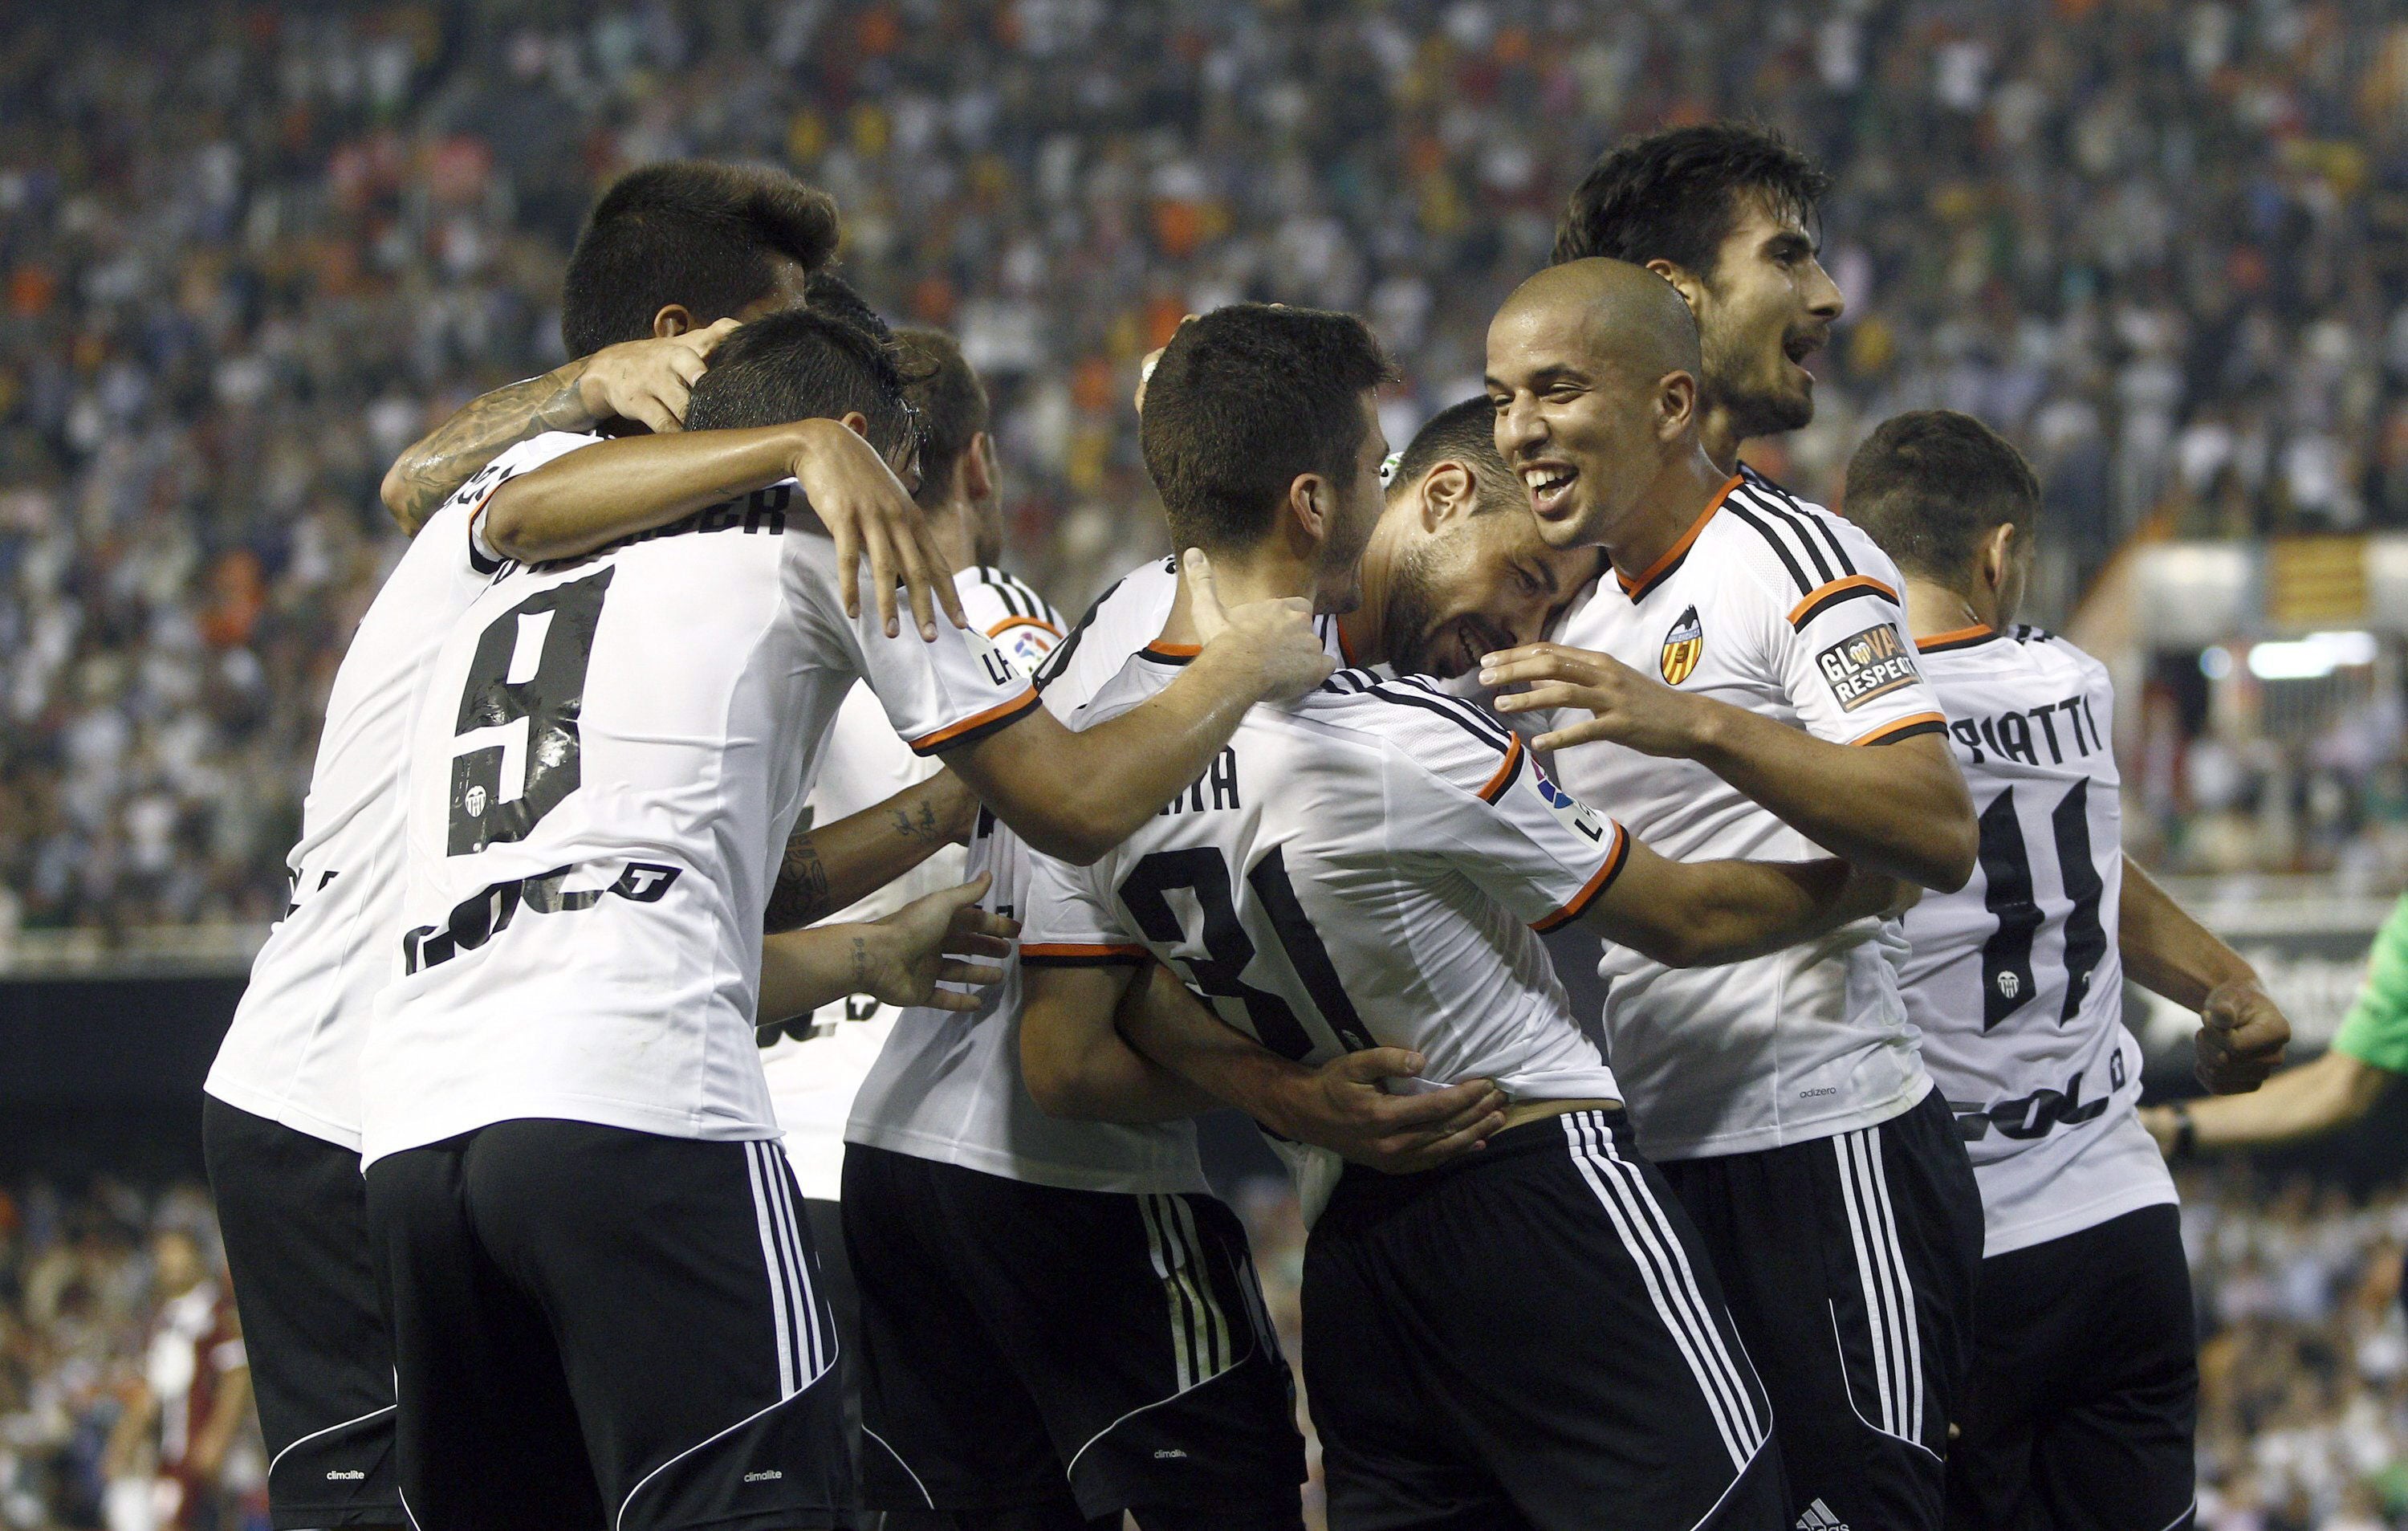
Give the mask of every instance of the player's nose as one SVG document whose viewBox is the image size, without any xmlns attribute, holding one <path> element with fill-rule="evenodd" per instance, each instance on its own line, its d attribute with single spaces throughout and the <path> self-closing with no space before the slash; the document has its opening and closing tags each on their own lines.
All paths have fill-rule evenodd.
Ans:
<svg viewBox="0 0 2408 1531">
<path fill-rule="evenodd" d="M 1809 311 L 1826 323 L 1836 322 L 1845 311 L 1845 300 L 1843 295 L 1818 259 L 1811 263 L 1805 296 Z"/>
</svg>

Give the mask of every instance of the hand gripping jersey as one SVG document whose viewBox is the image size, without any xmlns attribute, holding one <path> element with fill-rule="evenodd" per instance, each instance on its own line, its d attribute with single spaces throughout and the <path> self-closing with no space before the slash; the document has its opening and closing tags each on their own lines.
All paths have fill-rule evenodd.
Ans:
<svg viewBox="0 0 2408 1531">
<path fill-rule="evenodd" d="M 403 973 L 380 998 L 366 1056 L 367 1160 L 513 1118 L 559 1118 L 675 1137 L 740 1141 L 777 1135 L 753 1032 L 762 917 L 775 867 L 827 729 L 853 682 L 867 678 L 895 729 L 919 753 L 959 747 L 1014 723 L 1038 706 L 1033 689 L 983 636 L 940 624 L 938 641 L 884 637 L 872 601 L 847 618 L 836 585 L 833 546 L 789 482 L 712 507 L 579 560 L 508 571 L 458 620 L 436 658 L 412 727 L 407 819 L 408 873 L 396 938 Z"/>
<path fill-rule="evenodd" d="M 2112 747 L 2113 690 L 2105 667 L 2063 640 L 2027 626 L 2007 633 L 1978 628 L 1928 639 L 1921 646 L 1926 674 L 1950 716 L 1950 737 L 1980 816 L 1979 858 L 1971 881 L 1954 895 L 1928 894 L 1907 916 L 1903 994 L 1929 1072 L 1956 1114 L 1983 1193 L 1987 1257 L 2072 1234 L 2141 1207 L 2178 1199 L 2161 1157 L 2137 1118 L 2141 1049 L 2122 1023 L 2123 974 L 2116 943 L 2122 867 L 2119 780 Z"/>
<path fill-rule="evenodd" d="M 1627 851 L 1623 830 L 1561 792 L 1515 737 L 1483 713 L 1416 679 L 1383 680 L 1365 671 L 1343 671 L 1297 703 L 1254 707 L 1208 774 L 1128 841 L 1089 868 L 1038 857 L 1021 952 L 1026 965 L 1166 961 L 1226 1020 L 1285 1057 L 1310 1064 L 1383 1044 L 1421 1050 L 1433 1082 L 1487 1076 L 1515 1100 L 1619 1099 L 1622 1091 L 1593 1041 L 1579 1029 L 1536 934 L 1574 920 L 1612 881 Z M 1100 721 L 1157 693 L 1176 674 L 1177 658 L 1143 651 L 1086 709 Z"/>
<path fill-rule="evenodd" d="M 1020 973 L 1016 955 L 981 1009 L 964 1014 L 915 1008 L 901 1018 L 855 1100 L 846 1140 L 1027 1182 L 1072 1190 L 1168 1194 L 1208 1191 L 1189 1121 L 1140 1126 L 1069 1120 L 1046 1116 L 1026 1091 L 1019 1068 Z M 1081 707 L 1141 648 L 1179 663 L 1196 651 L 1154 643 L 1171 612 L 1179 582 L 1174 562 L 1167 559 L 1140 566 L 1106 591 L 1037 671 L 1047 708 L 1074 729 L 1093 724 Z M 1025 920 L 1032 854 L 1009 829 L 982 812 L 963 874 L 995 874 L 984 906 Z M 1334 620 L 1321 627 L 1326 644 L 1336 645 Z"/>
<path fill-rule="evenodd" d="M 250 982 L 205 1085 L 206 1092 L 242 1110 L 355 1151 L 360 1146 L 359 1051 L 374 997 L 396 968 L 389 937 L 395 923 L 401 887 L 402 777 L 410 705 L 431 660 L 455 618 L 484 590 L 501 562 L 480 552 L 473 539 L 475 517 L 502 483 L 595 440 L 590 434 L 546 433 L 509 449 L 439 507 L 407 549 L 362 618 L 330 690 L 298 842 L 287 857 L 292 890 L 289 905 L 254 960 Z"/>
<path fill-rule="evenodd" d="M 902 1010 L 857 994 L 760 1033 L 763 1063 L 789 1159 L 807 1199 L 838 1201 L 845 1128 L 855 1095 Z M 940 762 L 913 753 L 896 734 L 867 686 L 856 685 L 839 708 L 807 802 L 810 824 L 824 827 L 877 804 L 936 773 Z M 1031 673 L 1062 636 L 1060 617 L 1032 588 L 998 569 L 973 565 L 954 576 L 967 616 L 1022 674 Z M 828 923 L 879 919 L 921 897 L 967 880 L 964 850 L 949 844 L 907 874 L 826 918 Z"/>
<path fill-rule="evenodd" d="M 1873 745 L 1942 729 L 1941 710 L 1920 675 L 1899 600 L 1899 578 L 1888 557 L 1847 522 L 1745 473 L 1730 480 L 1674 548 L 1634 583 L 1610 572 L 1564 623 L 1561 643 L 1610 655 L 1652 679 L 1759 714 L 1836 744 Z M 1601 958 L 1608 1053 L 1625 1087 L 1642 1151 L 1658 1161 L 1761 1150 L 1872 1125 L 1910 1109 L 1929 1088 L 1897 992 L 1896 963 L 1903 948 L 1895 921 L 1866 919 L 1780 953 L 1732 964 L 1675 971 L 1610 944 Z M 1565 750 L 1555 763 L 1565 787 L 1584 802 L 1607 805 L 1651 848 L 1671 859 L 1803 859 L 1828 854 L 1702 765 L 1597 742 Z M 1557 726 L 1588 717 L 1566 712 Z"/>
</svg>

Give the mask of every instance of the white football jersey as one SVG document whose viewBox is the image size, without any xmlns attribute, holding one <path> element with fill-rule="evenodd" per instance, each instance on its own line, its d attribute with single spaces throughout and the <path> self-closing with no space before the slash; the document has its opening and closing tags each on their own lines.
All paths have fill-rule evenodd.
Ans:
<svg viewBox="0 0 2408 1531">
<path fill-rule="evenodd" d="M 854 1097 L 902 1010 L 857 994 L 760 1033 L 761 1057 L 787 1154 L 807 1199 L 839 1200 L 844 1133 Z M 806 799 L 810 824 L 823 827 L 871 807 L 936 773 L 940 762 L 914 753 L 897 737 L 868 686 L 857 684 L 843 701 L 822 756 L 820 772 Z M 997 569 L 973 565 L 954 576 L 967 616 L 1022 674 L 1030 674 L 1062 635 L 1059 615 L 1029 586 Z M 964 848 L 948 844 L 910 873 L 826 918 L 828 923 L 879 919 L 921 897 L 967 880 Z"/>
<path fill-rule="evenodd" d="M 1022 960 L 1030 965 L 1166 961 L 1226 1020 L 1280 1054 L 1308 1065 L 1382 1045 L 1420 1050 L 1432 1085 L 1485 1076 L 1515 1100 L 1619 1099 L 1622 1092 L 1594 1040 L 1579 1028 L 1537 933 L 1571 922 L 1613 881 L 1628 849 L 1623 830 L 1557 789 L 1519 739 L 1479 710 L 1418 679 L 1388 680 L 1350 669 L 1291 705 L 1254 707 L 1211 772 L 1128 841 L 1088 868 L 1036 857 Z M 1086 709 L 1098 720 L 1137 705 L 1169 683 L 1179 661 L 1144 651 Z"/>
<path fill-rule="evenodd" d="M 580 560 L 506 571 L 455 625 L 440 649 L 412 726 L 407 821 L 408 868 L 398 935 L 404 972 L 380 998 L 366 1056 L 367 1160 L 508 1119 L 556 1117 L 679 1137 L 733 1140 L 778 1135 L 753 1033 L 761 921 L 771 881 L 827 728 L 854 680 L 867 678 L 895 729 L 919 753 L 957 748 L 1025 718 L 1039 705 L 1033 689 L 982 635 L 940 624 L 937 641 L 884 637 L 872 601 L 848 618 L 837 588 L 833 546 L 790 482 L 711 507 Z"/>
<path fill-rule="evenodd" d="M 964 1014 L 915 1008 L 902 1017 L 856 1097 L 847 1140 L 1029 1182 L 1072 1189 L 1134 1193 L 1197 1192 L 1207 1190 L 1191 1122 L 1138 1126 L 1061 1119 L 1043 1114 L 1026 1090 L 1019 1067 L 1020 975 L 1017 953 L 979 1010 Z M 1093 723 L 1081 707 L 1140 649 L 1177 663 L 1197 652 L 1192 647 L 1156 643 L 1176 597 L 1176 564 L 1167 558 L 1142 566 L 1108 589 L 1039 669 L 1037 678 L 1047 708 L 1076 729 Z M 1010 830 L 983 812 L 980 815 L 964 874 L 994 873 L 984 906 L 1025 920 L 1032 853 Z M 1336 644 L 1334 622 L 1321 628 L 1326 644 Z"/>
<path fill-rule="evenodd" d="M 1873 745 L 1943 729 L 1942 714 L 1918 671 L 1891 561 L 1854 526 L 1749 475 L 1734 476 L 1693 527 L 1642 578 L 1629 583 L 1610 572 L 1566 620 L 1560 643 L 1610 655 L 1651 678 L 1745 709 L 1839 744 Z M 1870 1126 L 1909 1110 L 1929 1089 L 1898 992 L 1897 962 L 1904 948 L 1896 922 L 1867 918 L 1781 953 L 1732 964 L 1675 971 L 1614 944 L 1602 950 L 1607 1051 L 1625 1088 L 1641 1148 L 1665 1161 L 1760 1150 Z M 1805 859 L 1828 854 L 1702 765 L 1598 742 L 1563 751 L 1555 767 L 1568 790 L 1616 816 L 1655 851 L 1672 859 Z M 1567 711 L 1557 726 L 1587 718 Z"/>
<path fill-rule="evenodd" d="M 287 857 L 292 890 L 287 908 L 253 961 L 251 980 L 205 1084 L 206 1092 L 232 1105 L 351 1150 L 360 1147 L 359 1052 L 373 999 L 395 971 L 390 936 L 397 915 L 401 885 L 402 774 L 410 706 L 433 657 L 455 618 L 471 605 L 501 564 L 475 545 L 475 518 L 501 483 L 596 440 L 591 434 L 544 433 L 508 450 L 460 488 L 422 527 L 363 615 L 330 688 L 298 842 Z"/>
<path fill-rule="evenodd" d="M 1928 894 L 1907 916 L 1903 994 L 1928 1071 L 1955 1111 L 1983 1192 L 1988 1256 L 2067 1235 L 2137 1208 L 2178 1200 L 2172 1177 L 2135 1110 L 2141 1088 L 2141 1047 L 2122 1023 L 2123 973 L 2116 941 L 2121 890 L 2120 781 L 2112 748 L 2113 688 L 2106 668 L 2065 640 L 2026 626 L 2002 633 L 1980 627 L 1925 640 L 1924 672 L 1950 717 L 1950 736 L 1980 818 L 1979 859 L 1971 882 L 1953 895 Z"/>
</svg>

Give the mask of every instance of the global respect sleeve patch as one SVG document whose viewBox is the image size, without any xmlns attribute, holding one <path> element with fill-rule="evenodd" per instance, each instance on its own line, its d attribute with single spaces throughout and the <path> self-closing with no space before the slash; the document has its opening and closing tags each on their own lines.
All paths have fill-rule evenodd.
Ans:
<svg viewBox="0 0 2408 1531">
<path fill-rule="evenodd" d="M 1816 657 L 1817 666 L 1843 712 L 1852 712 L 1874 699 L 1916 683 L 1920 679 L 1914 657 L 1892 623 L 1882 623 L 1862 630 L 1822 650 Z"/>
</svg>

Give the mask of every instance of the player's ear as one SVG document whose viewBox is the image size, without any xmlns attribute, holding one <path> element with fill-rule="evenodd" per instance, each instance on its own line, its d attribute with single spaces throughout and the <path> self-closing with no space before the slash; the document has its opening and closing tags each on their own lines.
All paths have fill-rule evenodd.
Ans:
<svg viewBox="0 0 2408 1531">
<path fill-rule="evenodd" d="M 1327 535 L 1330 515 L 1335 510 L 1329 482 L 1317 473 L 1298 474 L 1291 483 L 1286 504 L 1287 511 L 1311 543 L 1319 544 Z"/>
<path fill-rule="evenodd" d="M 856 411 L 848 412 L 840 418 L 840 422 L 845 427 L 867 440 L 868 422 L 865 413 Z"/>
<path fill-rule="evenodd" d="M 981 431 L 974 434 L 958 462 L 957 470 L 961 475 L 961 486 L 967 498 L 973 503 L 983 501 L 995 493 L 996 480 L 995 445 L 989 433 Z"/>
<path fill-rule="evenodd" d="M 690 311 L 681 304 L 671 303 L 662 307 L 656 313 L 652 325 L 652 337 L 658 339 L 670 338 L 689 332 L 698 327 Z"/>
<path fill-rule="evenodd" d="M 1695 376 L 1684 369 L 1664 374 L 1658 384 L 1655 402 L 1656 412 L 1656 432 L 1660 441 L 1675 441 L 1688 432 L 1696 423 L 1698 411 L 1698 384 Z"/>
<path fill-rule="evenodd" d="M 1704 283 L 1693 273 L 1670 259 L 1658 258 L 1645 263 L 1647 268 L 1666 280 L 1679 292 L 1695 315 L 1702 316 L 1701 301 L 1705 296 Z"/>
<path fill-rule="evenodd" d="M 1477 485 L 1469 469 L 1459 462 L 1444 461 L 1432 468 L 1417 487 L 1420 498 L 1420 522 L 1425 532 L 1434 533 L 1471 516 L 1478 505 Z"/>
<path fill-rule="evenodd" d="M 1995 591 L 2004 588 L 2014 571 L 2021 549 L 2020 528 L 2014 522 L 2004 522 L 1994 527 L 1981 545 L 1978 572 L 1985 585 Z"/>
</svg>

